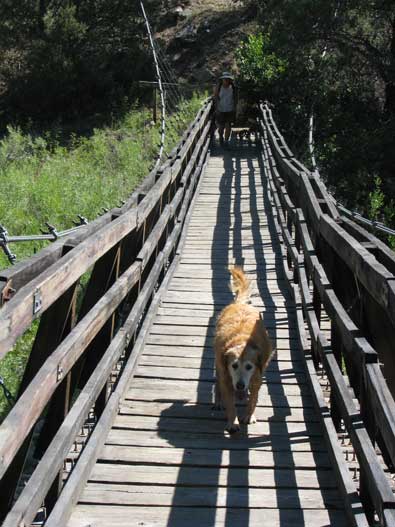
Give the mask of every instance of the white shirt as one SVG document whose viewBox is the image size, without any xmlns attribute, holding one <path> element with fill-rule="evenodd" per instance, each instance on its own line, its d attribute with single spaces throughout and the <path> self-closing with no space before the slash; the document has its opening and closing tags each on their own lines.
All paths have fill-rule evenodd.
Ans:
<svg viewBox="0 0 395 527">
<path fill-rule="evenodd" d="M 223 86 L 220 88 L 218 96 L 219 100 L 218 105 L 218 112 L 234 112 L 234 101 L 233 86 L 231 85 L 226 88 Z"/>
</svg>

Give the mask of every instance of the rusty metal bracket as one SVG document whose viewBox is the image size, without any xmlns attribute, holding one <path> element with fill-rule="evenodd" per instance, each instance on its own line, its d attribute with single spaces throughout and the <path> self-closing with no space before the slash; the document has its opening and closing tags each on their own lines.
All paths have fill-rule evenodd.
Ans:
<svg viewBox="0 0 395 527">
<path fill-rule="evenodd" d="M 12 280 L 4 279 L 0 277 L 0 307 L 2 306 L 11 299 L 16 292 L 16 291 L 12 286 Z"/>
</svg>

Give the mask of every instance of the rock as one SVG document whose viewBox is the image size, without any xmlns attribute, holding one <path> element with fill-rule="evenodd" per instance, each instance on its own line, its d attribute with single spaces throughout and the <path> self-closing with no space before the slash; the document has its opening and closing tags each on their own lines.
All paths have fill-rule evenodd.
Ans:
<svg viewBox="0 0 395 527">
<path fill-rule="evenodd" d="M 180 53 L 175 53 L 177 54 L 173 55 L 172 60 L 172 62 L 177 62 L 182 56 L 182 54 Z"/>
<path fill-rule="evenodd" d="M 195 69 L 195 70 L 193 75 L 197 82 L 200 83 L 207 83 L 212 82 L 215 80 L 215 76 L 212 71 L 208 68 L 206 67 L 201 67 L 203 68 Z"/>
<path fill-rule="evenodd" d="M 175 39 L 183 43 L 190 44 L 195 43 L 197 39 L 197 34 L 198 32 L 196 26 L 192 24 L 189 24 L 180 31 L 175 35 Z"/>
</svg>

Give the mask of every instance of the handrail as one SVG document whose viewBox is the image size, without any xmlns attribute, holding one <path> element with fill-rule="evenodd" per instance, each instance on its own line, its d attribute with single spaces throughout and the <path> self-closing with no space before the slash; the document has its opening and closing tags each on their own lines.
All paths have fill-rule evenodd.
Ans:
<svg viewBox="0 0 395 527">
<path fill-rule="evenodd" d="M 364 336 L 364 327 L 350 316 L 354 305 L 345 307 L 333 282 L 344 267 L 358 270 L 356 280 L 360 281 L 360 287 L 375 288 L 375 284 L 393 280 L 393 275 L 369 253 L 365 247 L 343 229 L 341 219 L 328 204 L 328 196 L 324 184 L 299 165 L 297 169 L 288 147 L 283 148 L 283 139 L 273 122 L 272 114 L 267 107 L 261 106 L 260 124 L 265 168 L 274 202 L 279 235 L 284 241 L 286 257 L 284 261 L 285 270 L 301 315 L 298 319 L 302 346 L 305 352 L 308 369 L 314 375 L 315 366 L 321 365 L 328 378 L 331 390 L 330 414 L 333 420 L 328 424 L 326 417 L 322 416 L 333 459 L 338 459 L 339 448 L 336 431 L 340 432 L 343 421 L 361 468 L 360 485 L 360 497 L 370 522 L 374 511 L 379 515 L 380 525 L 395 525 L 395 500 L 391 487 L 375 452 L 377 441 L 385 460 L 395 465 L 395 404 L 378 363 L 377 353 Z M 350 501 L 354 491 L 350 493 L 351 482 L 346 473 L 338 468 L 338 474 L 349 516 L 354 525 L 366 525 L 366 519 L 355 518 L 355 504 Z M 321 328 L 322 308 L 331 319 L 331 338 L 329 341 Z M 311 339 L 311 344 L 304 338 L 306 327 Z M 382 296 L 374 295 L 375 300 L 383 301 Z M 335 270 L 329 264 L 334 259 Z M 358 397 L 358 406 L 354 401 L 354 396 Z"/>
<path fill-rule="evenodd" d="M 124 364 L 133 356 L 133 349 L 144 319 L 174 257 L 185 219 L 207 155 L 210 138 L 212 103 L 207 100 L 170 159 L 157 170 L 149 175 L 148 180 L 122 209 L 118 209 L 115 218 L 101 227 L 27 282 L 0 310 L 0 354 L 7 354 L 20 334 L 37 318 L 41 317 L 39 329 L 30 359 L 33 363 L 26 381 L 24 390 L 0 427 L 0 476 L 4 485 L 9 481 L 15 486 L 22 469 L 21 459 L 25 457 L 33 428 L 40 418 L 45 421 L 39 442 L 48 445 L 43 448 L 43 463 L 39 464 L 11 512 L 3 509 L 2 514 L 9 512 L 5 525 L 14 525 L 16 516 L 19 522 L 31 523 L 42 501 L 48 501 L 49 512 L 57 500 L 54 485 L 62 463 L 87 415 L 93 407 L 98 424 L 106 412 L 108 379 L 114 374 L 114 364 L 120 361 Z M 79 278 L 93 266 L 78 322 L 70 323 L 70 315 L 76 307 L 76 286 Z M 58 427 L 50 422 L 51 407 L 67 408 L 63 416 L 57 413 Z M 50 343 L 39 344 L 46 334 L 51 334 Z M 69 413 L 73 392 L 79 394 Z M 53 340 L 52 334 L 59 327 L 59 335 Z M 47 426 L 51 431 L 49 437 L 45 431 Z M 38 489 L 36 477 L 42 482 Z M 46 413 L 45 409 L 48 404 L 52 405 Z M 47 346 L 46 356 L 42 351 Z M 59 315 L 65 317 L 64 323 Z"/>
</svg>

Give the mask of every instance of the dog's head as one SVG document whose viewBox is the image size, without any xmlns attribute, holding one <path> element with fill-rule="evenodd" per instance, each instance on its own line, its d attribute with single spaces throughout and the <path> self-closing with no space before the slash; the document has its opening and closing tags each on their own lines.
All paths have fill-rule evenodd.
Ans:
<svg viewBox="0 0 395 527">
<path fill-rule="evenodd" d="M 239 345 L 231 348 L 225 353 L 224 358 L 226 362 L 226 367 L 231 379 L 237 398 L 241 400 L 247 396 L 251 379 L 257 370 L 262 375 L 262 359 L 258 349 L 248 342 L 247 345 Z"/>
</svg>

